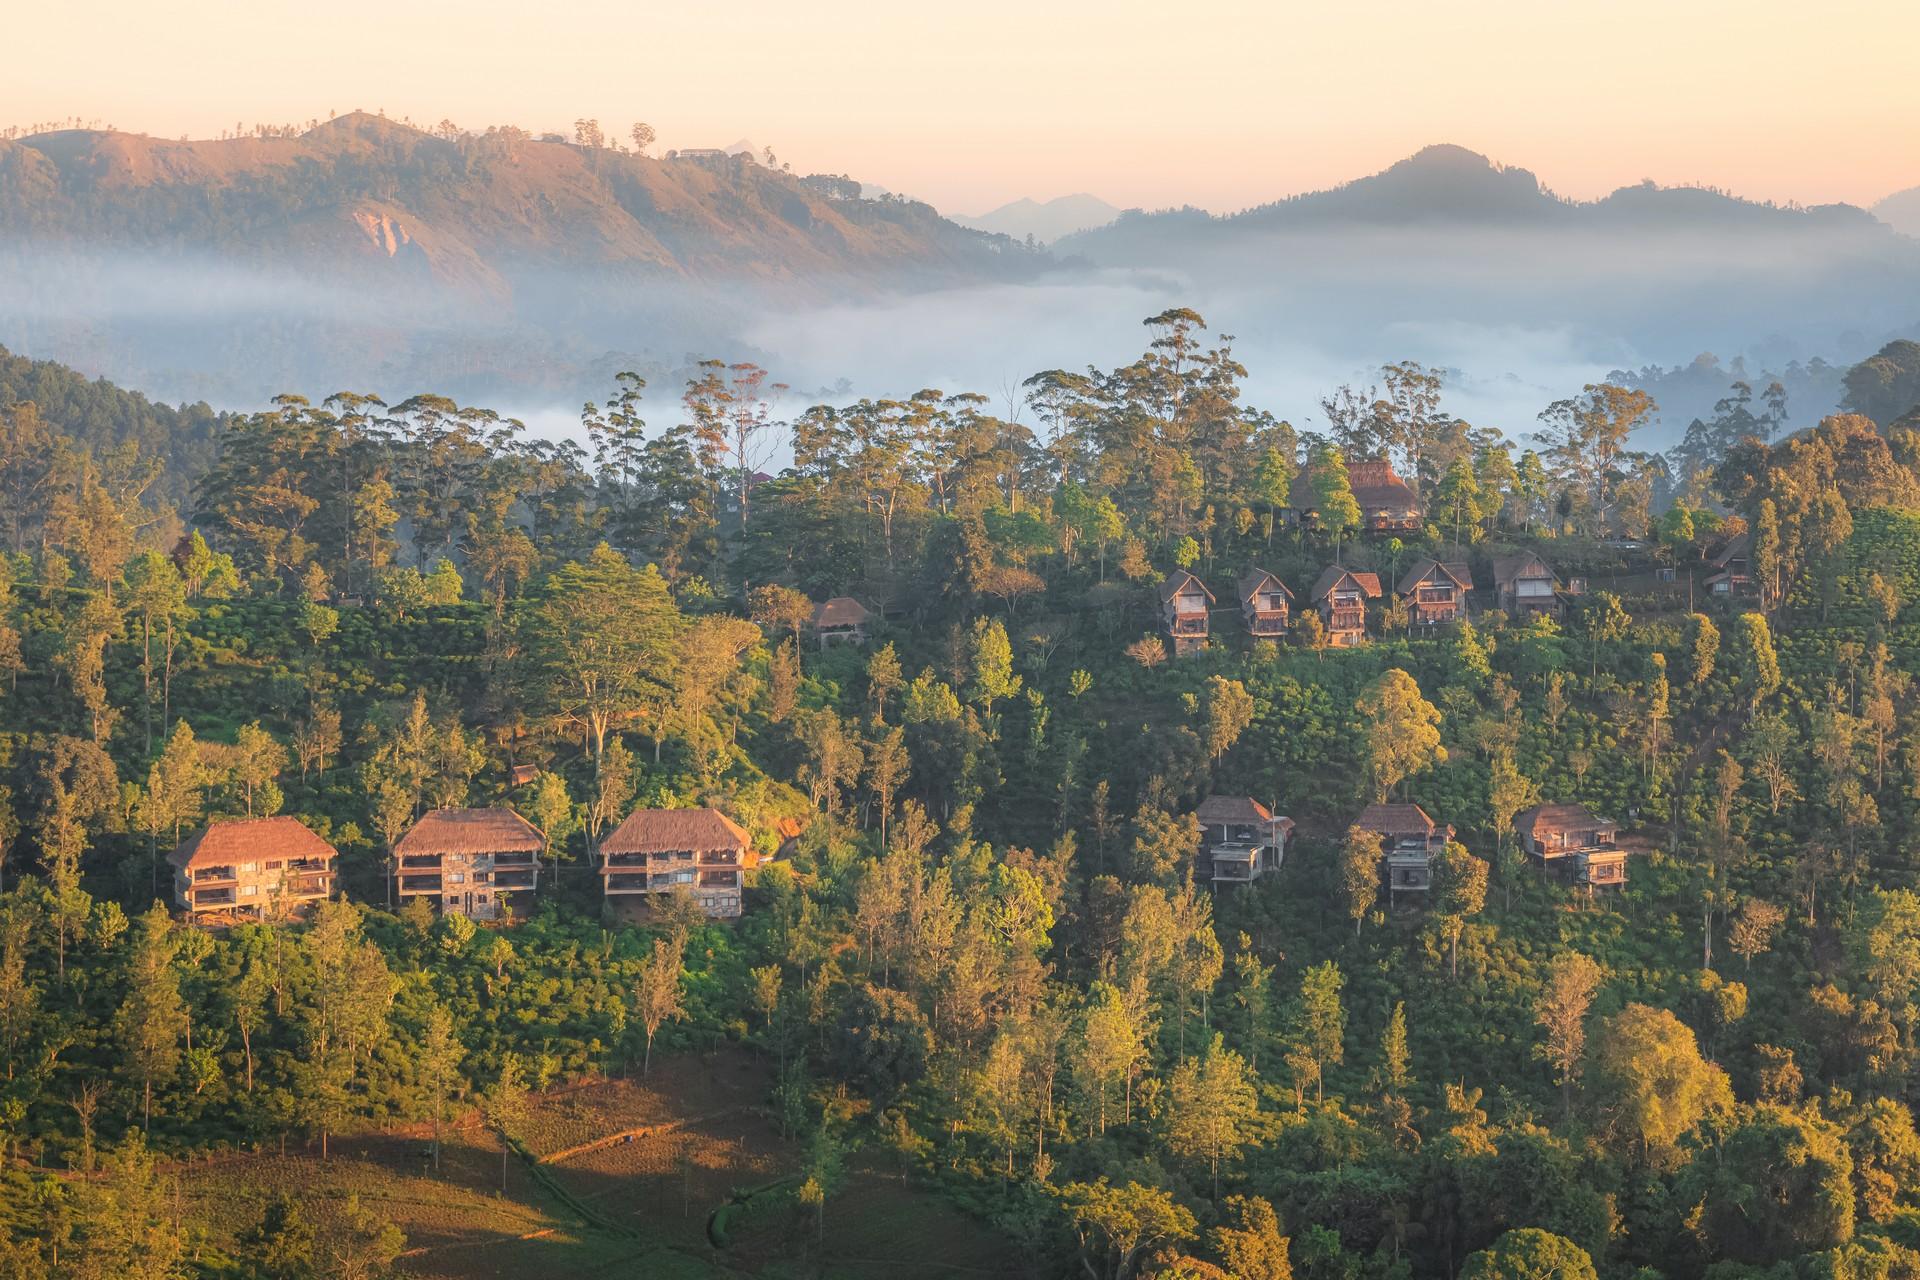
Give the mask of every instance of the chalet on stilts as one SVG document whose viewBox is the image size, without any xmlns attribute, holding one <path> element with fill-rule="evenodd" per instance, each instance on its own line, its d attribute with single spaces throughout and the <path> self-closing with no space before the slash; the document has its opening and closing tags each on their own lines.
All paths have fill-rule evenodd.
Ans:
<svg viewBox="0 0 1920 1280">
<path fill-rule="evenodd" d="M 1624 886 L 1627 880 L 1627 852 L 1617 846 L 1618 823 L 1596 816 L 1586 806 L 1576 803 L 1538 805 L 1515 816 L 1514 828 L 1529 859 L 1574 884 L 1590 889 Z"/>
<path fill-rule="evenodd" d="M 1238 585 L 1238 593 L 1249 633 L 1257 638 L 1281 638 L 1288 632 L 1293 597 L 1291 592 L 1277 576 L 1265 570 L 1256 569 L 1241 579 Z"/>
<path fill-rule="evenodd" d="M 1559 593 L 1560 582 L 1552 567 L 1536 553 L 1524 552 L 1497 556 L 1492 559 L 1495 593 L 1495 606 L 1517 620 L 1543 614 L 1558 618 L 1562 611 Z"/>
<path fill-rule="evenodd" d="M 1402 893 L 1425 893 L 1431 888 L 1431 859 L 1442 852 L 1454 833 L 1454 827 L 1437 823 L 1417 804 L 1376 803 L 1367 807 L 1353 822 L 1353 827 L 1378 835 L 1383 843 L 1382 870 L 1391 901 Z"/>
<path fill-rule="evenodd" d="M 1294 824 L 1288 817 L 1275 815 L 1268 807 L 1249 797 L 1213 795 L 1203 801 L 1194 814 L 1202 829 L 1199 878 L 1209 880 L 1217 888 L 1224 884 L 1246 883 L 1282 866 Z"/>
<path fill-rule="evenodd" d="M 1467 615 L 1467 599 L 1472 587 L 1470 571 L 1465 563 L 1440 561 L 1429 557 L 1412 566 L 1399 583 L 1397 593 L 1407 605 L 1409 624 L 1415 627 L 1433 627 L 1460 620 Z"/>
<path fill-rule="evenodd" d="M 1176 569 L 1164 580 L 1160 590 L 1164 628 L 1171 642 L 1174 657 L 1187 656 L 1204 650 L 1208 644 L 1210 608 L 1215 598 L 1198 577 L 1188 571 Z"/>
<path fill-rule="evenodd" d="M 1370 572 L 1359 572 L 1335 565 L 1324 571 L 1313 588 L 1310 602 L 1320 613 L 1328 646 L 1348 647 L 1367 644 L 1366 617 L 1368 601 L 1378 599 L 1382 593 L 1378 574 Z"/>
</svg>

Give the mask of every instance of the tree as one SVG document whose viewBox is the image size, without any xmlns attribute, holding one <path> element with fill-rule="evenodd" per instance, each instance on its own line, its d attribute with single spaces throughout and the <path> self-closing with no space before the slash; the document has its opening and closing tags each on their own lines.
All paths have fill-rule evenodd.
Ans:
<svg viewBox="0 0 1920 1280">
<path fill-rule="evenodd" d="M 1484 908 L 1488 879 L 1488 865 L 1485 860 L 1473 856 L 1459 842 L 1449 840 L 1433 866 L 1432 901 L 1441 914 L 1449 941 L 1449 962 L 1450 976 L 1457 978 L 1458 941 L 1466 918 L 1477 914 Z"/>
<path fill-rule="evenodd" d="M 1695 613 L 1691 619 L 1693 636 L 1689 648 L 1689 684 L 1696 689 L 1704 689 L 1713 674 L 1720 642 L 1720 631 L 1706 615 Z"/>
<path fill-rule="evenodd" d="M 189 1014 L 180 993 L 179 979 L 172 965 L 178 946 L 170 914 L 157 901 L 141 916 L 135 930 L 128 966 L 128 991 L 115 1020 L 116 1033 L 125 1046 L 130 1072 L 142 1085 L 143 1128 L 151 1129 L 154 1084 L 172 1076 L 181 1065 L 181 1046 L 189 1027 Z"/>
<path fill-rule="evenodd" d="M 684 937 L 676 933 L 671 939 L 655 939 L 650 959 L 642 969 L 636 984 L 635 1003 L 645 1036 L 643 1074 L 650 1074 L 651 1049 L 659 1029 L 669 1019 L 685 1017 L 682 1001 L 682 987 L 684 976 Z"/>
<path fill-rule="evenodd" d="M 1390 669 L 1368 686 L 1354 705 L 1361 722 L 1363 748 L 1376 800 L 1385 800 L 1393 788 L 1414 774 L 1446 760 L 1448 754 L 1441 744 L 1439 711 L 1424 699 L 1416 682 L 1403 668 Z"/>
<path fill-rule="evenodd" d="M 1311 967 L 1303 974 L 1300 990 L 1292 1013 L 1290 1033 L 1293 1049 L 1315 1085 L 1317 1099 L 1324 1096 L 1324 1072 L 1327 1067 L 1343 1062 L 1346 1013 L 1339 994 L 1346 981 L 1335 962 L 1327 961 Z"/>
<path fill-rule="evenodd" d="M 1677 1180 L 1676 1191 L 1686 1203 L 1700 1205 L 1700 1227 L 1714 1256 L 1765 1268 L 1851 1241 L 1855 1226 L 1854 1164 L 1842 1131 L 1828 1119 L 1773 1106 L 1760 1106 L 1707 1122 L 1699 1133 L 1699 1151 Z"/>
<path fill-rule="evenodd" d="M 636 122 L 631 127 L 629 135 L 632 140 L 636 154 L 644 155 L 657 139 L 657 133 L 651 125 L 643 122 Z"/>
<path fill-rule="evenodd" d="M 1227 1271 L 1238 1280 L 1292 1280 L 1293 1273 L 1289 1255 L 1289 1241 L 1282 1233 L 1278 1217 L 1271 1203 L 1263 1198 L 1231 1196 L 1225 1202 L 1225 1221 L 1212 1232 L 1211 1240 Z"/>
<path fill-rule="evenodd" d="M 603 761 L 608 734 L 617 724 L 652 708 L 661 715 L 675 682 L 681 619 L 658 572 L 651 567 L 639 571 L 604 543 L 595 548 L 585 563 L 570 563 L 549 576 L 544 597 L 533 613 L 534 636 L 546 675 L 550 703 L 562 718 L 582 728 L 593 757 L 597 779 Z"/>
<path fill-rule="evenodd" d="M 1084 1265 L 1094 1280 L 1128 1280 L 1143 1252 L 1150 1246 L 1193 1238 L 1196 1226 L 1195 1216 L 1164 1190 L 1129 1182 L 1116 1188 L 1104 1177 L 1094 1183 L 1069 1183 L 1056 1193 L 1061 1208 L 1073 1225 Z"/>
<path fill-rule="evenodd" d="M 1224 1048 L 1222 1037 L 1216 1032 L 1202 1056 L 1182 1062 L 1169 1081 L 1168 1146 L 1175 1156 L 1206 1164 L 1212 1175 L 1215 1201 L 1219 1195 L 1219 1170 L 1222 1162 L 1236 1160 L 1254 1135 L 1251 1130 L 1257 1115 L 1257 1095 L 1247 1064 L 1239 1054 Z"/>
<path fill-rule="evenodd" d="M 1771 948 L 1775 934 L 1786 918 L 1784 909 L 1773 903 L 1749 897 L 1742 902 L 1728 933 L 1728 946 L 1742 958 L 1749 970 L 1755 956 L 1763 954 Z"/>
<path fill-rule="evenodd" d="M 1352 491 L 1345 458 L 1338 447 L 1331 444 L 1322 444 L 1311 453 L 1308 467 L 1309 481 L 1315 500 L 1314 513 L 1320 529 L 1334 541 L 1335 561 L 1339 562 L 1339 548 L 1342 537 L 1358 531 L 1363 513 Z"/>
<path fill-rule="evenodd" d="M 1013 673 L 1013 655 L 1004 625 L 997 619 L 982 618 L 975 621 L 968 650 L 971 663 L 970 687 L 973 698 L 980 703 L 987 716 L 991 717 L 994 703 L 1016 695 L 1022 687 L 1022 679 Z"/>
<path fill-rule="evenodd" d="M 1701 1058 L 1694 1034 L 1671 1011 L 1633 1003 L 1603 1023 L 1586 1076 L 1589 1094 L 1599 1115 L 1602 1135 L 1613 1147 L 1633 1153 L 1655 1168 L 1671 1168 L 1679 1159 L 1679 1142 L 1709 1116 L 1732 1109 L 1732 1095 L 1725 1071 Z"/>
<path fill-rule="evenodd" d="M 1355 827 L 1348 831 L 1337 868 L 1339 900 L 1354 924 L 1356 939 L 1359 935 L 1362 922 L 1373 909 L 1379 897 L 1382 845 L 1380 836 L 1374 832 Z"/>
<path fill-rule="evenodd" d="M 1732 655 L 1734 676 L 1739 694 L 1750 714 L 1757 711 L 1781 686 L 1781 673 L 1770 630 L 1765 617 L 1757 613 L 1745 613 L 1738 618 Z"/>
<path fill-rule="evenodd" d="M 1628 436 L 1647 421 L 1657 406 L 1645 391 L 1604 384 L 1588 384 L 1579 397 L 1555 401 L 1539 416 L 1546 428 L 1534 438 L 1546 448 L 1546 460 L 1580 497 L 1588 532 L 1597 533 L 1609 527 L 1613 497 L 1618 486 L 1617 464 L 1625 450 Z"/>
<path fill-rule="evenodd" d="M 1597 1273 L 1588 1253 L 1566 1238 L 1535 1228 L 1522 1228 L 1507 1231 L 1489 1247 L 1469 1256 L 1462 1267 L 1460 1280 L 1597 1280 Z"/>
<path fill-rule="evenodd" d="M 1534 1002 L 1534 1019 L 1546 1035 L 1543 1043 L 1535 1047 L 1534 1054 L 1547 1062 L 1553 1070 L 1555 1083 L 1561 1088 L 1565 1106 L 1571 1111 L 1572 1089 L 1579 1079 L 1586 1054 L 1586 1017 L 1603 979 L 1601 968 L 1591 957 L 1579 952 L 1565 951 L 1554 957 L 1544 985 Z"/>
<path fill-rule="evenodd" d="M 499 1136 L 502 1151 L 501 1192 L 506 1193 L 510 1158 L 516 1132 L 526 1115 L 528 1103 L 523 1067 L 519 1055 L 510 1051 L 503 1055 L 496 1075 L 481 1094 L 480 1108 L 485 1121 Z"/>
<path fill-rule="evenodd" d="M 1208 679 L 1206 706 L 1206 743 L 1210 762 L 1217 766 L 1220 760 L 1252 723 L 1255 709 L 1252 696 L 1241 682 L 1216 675 Z"/>
</svg>

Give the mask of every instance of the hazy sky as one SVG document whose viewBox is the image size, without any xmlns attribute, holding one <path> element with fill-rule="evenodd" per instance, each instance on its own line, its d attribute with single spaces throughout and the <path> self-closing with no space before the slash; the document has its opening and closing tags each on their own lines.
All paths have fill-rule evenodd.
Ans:
<svg viewBox="0 0 1920 1280">
<path fill-rule="evenodd" d="M 658 4 L 635 0 L 397 0 L 358 8 L 265 0 L 71 0 L 9 7 L 4 26 L 15 55 L 0 83 L 0 125 L 78 117 L 159 134 L 208 136 L 239 123 L 300 121 L 361 108 L 416 120 L 565 129 L 584 115 L 621 133 L 636 118 L 655 124 L 662 147 L 768 143 L 799 171 L 840 171 L 927 199 L 948 212 L 978 212 L 1011 198 L 1091 191 L 1124 206 L 1194 203 L 1225 210 L 1370 173 L 1430 142 L 1455 142 L 1534 170 L 1554 190 L 1585 197 L 1649 177 L 1666 184 L 1704 182 L 1758 198 L 1866 203 L 1920 182 L 1920 83 L 1911 59 L 1920 42 L 1920 2 L 1903 0 L 1317 0 L 1313 4 L 1089 0 L 739 0 Z"/>
</svg>

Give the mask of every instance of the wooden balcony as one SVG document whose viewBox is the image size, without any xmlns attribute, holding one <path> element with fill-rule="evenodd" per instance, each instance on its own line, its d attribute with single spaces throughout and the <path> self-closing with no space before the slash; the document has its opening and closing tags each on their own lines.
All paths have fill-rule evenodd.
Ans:
<svg viewBox="0 0 1920 1280">
<path fill-rule="evenodd" d="M 1284 611 L 1267 611 L 1254 613 L 1249 620 L 1249 632 L 1256 636 L 1280 636 L 1286 633 L 1288 626 L 1288 614 Z"/>
</svg>

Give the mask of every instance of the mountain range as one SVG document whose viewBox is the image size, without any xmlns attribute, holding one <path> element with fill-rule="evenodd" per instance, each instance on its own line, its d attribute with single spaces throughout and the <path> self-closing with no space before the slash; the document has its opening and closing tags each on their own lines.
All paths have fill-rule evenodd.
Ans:
<svg viewBox="0 0 1920 1280">
<path fill-rule="evenodd" d="M 1903 234 L 1920 238 L 1920 186 L 1915 186 L 1886 197 L 1872 206 L 1872 212 L 1879 219 Z"/>
<path fill-rule="evenodd" d="M 1121 209 L 1094 195 L 1079 193 L 1044 201 L 1022 198 L 976 216 L 955 216 L 953 220 L 964 226 L 1021 240 L 1030 238 L 1045 245 L 1073 233 L 1105 226 L 1120 216 Z"/>
<path fill-rule="evenodd" d="M 966 224 L 845 175 L 798 176 L 736 148 L 651 157 L 507 129 L 444 135 L 357 113 L 293 134 L 191 142 L 79 129 L 0 141 L 0 343 L 167 397 L 243 408 L 282 391 L 438 392 L 518 410 L 535 405 L 568 413 L 628 368 L 671 390 L 698 358 L 756 359 L 808 395 L 1006 387 L 1038 370 L 1128 359 L 1140 318 L 1174 305 L 1195 306 L 1227 333 L 1279 411 L 1313 406 L 1324 389 L 1404 357 L 1446 368 L 1462 409 L 1490 418 L 1526 412 L 1612 370 L 1686 364 L 1704 352 L 1758 372 L 1817 357 L 1848 364 L 1920 324 L 1920 243 L 1856 207 L 1776 207 L 1701 188 L 1627 187 L 1592 202 L 1557 197 L 1531 173 L 1455 146 L 1433 146 L 1375 175 L 1224 216 L 1191 209 L 1119 212 L 1091 195 L 1015 203 Z M 1881 207 L 1897 220 L 1906 196 Z"/>
</svg>

